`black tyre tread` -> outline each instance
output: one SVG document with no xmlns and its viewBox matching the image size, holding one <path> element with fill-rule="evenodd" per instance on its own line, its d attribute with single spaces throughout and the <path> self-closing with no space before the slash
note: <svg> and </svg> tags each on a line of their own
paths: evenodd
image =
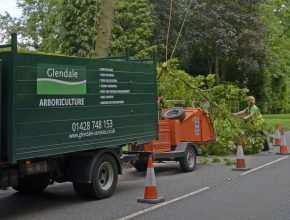
<svg viewBox="0 0 290 220">
<path fill-rule="evenodd" d="M 136 170 L 140 172 L 148 170 L 147 169 L 147 162 L 142 160 L 136 160 L 138 161 L 134 161 L 132 164 Z"/>
<path fill-rule="evenodd" d="M 91 184 L 85 183 L 80 183 L 74 182 L 73 185 L 74 189 L 77 194 L 78 195 L 83 198 L 93 198 L 91 192 L 93 190 Z"/>
<path fill-rule="evenodd" d="M 173 107 L 166 110 L 166 111 L 161 113 L 161 117 L 164 119 L 177 119 L 182 121 L 185 117 L 186 115 L 184 109 L 181 107 Z M 173 111 L 178 111 L 178 113 L 174 115 L 170 115 L 168 114 L 172 112 Z"/>
<path fill-rule="evenodd" d="M 181 158 L 179 161 L 180 166 L 182 170 L 182 171 L 187 172 L 193 172 L 191 171 L 195 170 L 196 166 L 196 152 L 194 148 L 195 147 L 189 146 L 188 147 L 186 151 L 187 154 L 188 150 L 192 150 L 194 154 L 195 160 L 194 166 L 192 168 L 188 166 L 187 161 L 187 155 L 186 153 L 185 157 Z"/>
<path fill-rule="evenodd" d="M 18 186 L 13 186 L 12 188 L 17 191 L 21 193 L 40 193 L 44 191 L 47 187 L 49 184 L 49 179 L 47 175 L 31 175 L 33 176 L 28 176 L 19 180 Z"/>
</svg>

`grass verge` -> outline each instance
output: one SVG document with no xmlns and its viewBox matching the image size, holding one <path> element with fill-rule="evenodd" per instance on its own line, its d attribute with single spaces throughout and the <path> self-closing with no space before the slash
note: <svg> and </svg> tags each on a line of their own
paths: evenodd
<svg viewBox="0 0 290 220">
<path fill-rule="evenodd" d="M 275 114 L 273 115 L 263 115 L 264 118 L 266 123 L 274 128 L 276 124 L 278 124 L 283 128 L 286 130 L 290 130 L 290 114 Z"/>
</svg>

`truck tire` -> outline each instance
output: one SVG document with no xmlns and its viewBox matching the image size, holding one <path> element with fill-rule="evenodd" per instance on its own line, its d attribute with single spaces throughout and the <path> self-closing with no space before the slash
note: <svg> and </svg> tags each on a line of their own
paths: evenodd
<svg viewBox="0 0 290 220">
<path fill-rule="evenodd" d="M 170 108 L 161 114 L 161 117 L 164 119 L 177 119 L 182 121 L 185 117 L 186 116 L 185 113 L 184 109 L 181 107 L 174 107 Z"/>
<path fill-rule="evenodd" d="M 142 171 L 146 171 L 147 169 L 147 162 L 143 160 L 136 160 L 138 161 L 133 161 L 132 164 L 136 170 L 140 172 Z"/>
<path fill-rule="evenodd" d="M 114 192 L 116 188 L 118 177 L 118 173 L 117 164 L 115 160 L 112 156 L 108 154 L 104 154 L 98 159 L 94 165 L 91 183 L 85 183 L 73 182 L 73 186 L 76 193 L 80 196 L 87 199 L 102 199 L 110 197 Z"/>
<path fill-rule="evenodd" d="M 196 165 L 196 153 L 195 149 L 191 146 L 188 146 L 184 157 L 179 160 L 179 162 L 181 169 L 185 172 L 191 172 L 195 169 Z"/>
<path fill-rule="evenodd" d="M 28 176 L 19 179 L 18 184 L 17 186 L 13 186 L 12 188 L 21 193 L 40 193 L 44 191 L 46 189 L 50 182 L 47 174 L 36 174 L 34 175 Z"/>
</svg>

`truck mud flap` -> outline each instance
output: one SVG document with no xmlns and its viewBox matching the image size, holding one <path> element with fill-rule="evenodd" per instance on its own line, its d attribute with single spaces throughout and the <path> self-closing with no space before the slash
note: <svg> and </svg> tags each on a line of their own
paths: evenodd
<svg viewBox="0 0 290 220">
<path fill-rule="evenodd" d="M 114 150 L 106 149 L 105 149 L 95 152 L 82 152 L 71 156 L 69 164 L 66 173 L 66 179 L 67 181 L 84 183 L 91 183 L 94 164 L 99 159 L 101 155 L 106 154 L 111 154 L 116 160 L 118 168 L 118 173 L 122 175 L 122 168 L 119 156 Z"/>
<path fill-rule="evenodd" d="M 18 183 L 18 171 L 15 169 L 1 169 L 0 172 L 0 189 L 7 189 L 7 187 L 12 186 L 16 186 Z"/>
</svg>

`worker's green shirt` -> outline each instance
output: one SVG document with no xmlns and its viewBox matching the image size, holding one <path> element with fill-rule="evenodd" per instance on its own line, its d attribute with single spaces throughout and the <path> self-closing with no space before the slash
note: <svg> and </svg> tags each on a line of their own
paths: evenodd
<svg viewBox="0 0 290 220">
<path fill-rule="evenodd" d="M 257 125 L 261 125 L 264 121 L 264 120 L 261 113 L 260 112 L 259 108 L 255 105 L 254 105 L 250 107 L 247 107 L 246 109 L 246 113 L 249 114 L 253 113 L 255 114 L 251 117 L 253 124 Z"/>
</svg>

